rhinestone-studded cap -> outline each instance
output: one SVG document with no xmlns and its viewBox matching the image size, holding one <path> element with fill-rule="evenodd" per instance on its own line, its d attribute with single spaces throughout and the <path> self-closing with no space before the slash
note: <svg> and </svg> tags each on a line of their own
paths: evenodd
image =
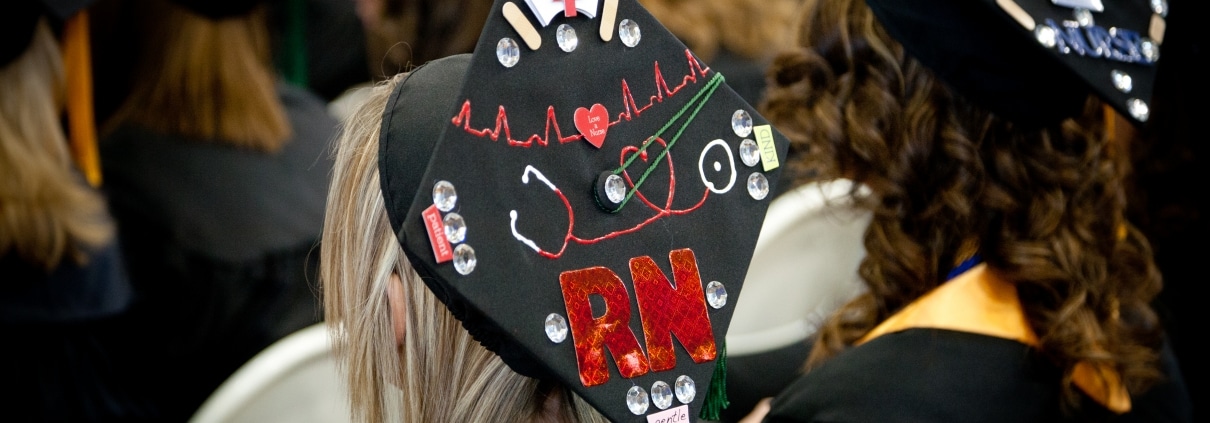
<svg viewBox="0 0 1210 423">
<path fill-rule="evenodd" d="M 561 382 L 614 422 L 642 422 L 661 412 L 698 417 L 717 404 L 712 378 L 725 355 L 724 339 L 774 187 L 781 177 L 788 141 L 726 84 L 725 76 L 711 69 L 634 0 L 576 0 L 572 17 L 561 3 L 498 0 L 473 54 L 432 61 L 413 71 L 394 92 L 384 113 L 379 158 L 381 184 L 390 221 L 411 264 L 475 339 L 500 356 L 513 370 L 527 376 Z"/>
<path fill-rule="evenodd" d="M 942 0 L 867 0 L 882 26 L 914 56 L 950 85 L 970 99 L 1022 125 L 1047 125 L 1081 113 L 1088 94 L 1096 94 L 1135 124 L 1144 124 L 1148 115 L 1137 111 L 1150 104 L 1168 13 L 1166 2 L 1157 0 L 1105 1 L 1100 9 L 1068 6 L 1049 0 L 978 0 L 964 1 Z M 1115 71 L 1130 79 L 1130 90 L 1122 89 L 1122 77 L 1111 77 Z"/>
</svg>

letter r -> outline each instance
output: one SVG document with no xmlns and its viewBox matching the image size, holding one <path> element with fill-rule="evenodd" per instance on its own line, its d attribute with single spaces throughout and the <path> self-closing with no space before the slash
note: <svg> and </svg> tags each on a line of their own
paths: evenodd
<svg viewBox="0 0 1210 423">
<path fill-rule="evenodd" d="M 608 347 L 623 378 L 631 378 L 645 374 L 649 371 L 648 361 L 629 325 L 631 315 L 629 297 L 625 286 L 618 276 L 606 267 L 599 267 L 563 272 L 560 276 L 560 282 L 568 314 L 569 323 L 574 343 L 581 382 L 586 386 L 601 385 L 609 380 L 609 371 L 605 363 L 604 348 Z M 594 319 L 589 297 L 592 293 L 604 297 L 606 311 L 603 316 Z"/>
</svg>

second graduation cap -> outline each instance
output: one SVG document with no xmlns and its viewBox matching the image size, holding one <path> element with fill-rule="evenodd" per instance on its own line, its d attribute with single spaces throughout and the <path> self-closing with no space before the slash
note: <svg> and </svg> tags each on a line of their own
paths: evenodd
<svg viewBox="0 0 1210 423">
<path fill-rule="evenodd" d="M 1167 0 L 1104 1 L 1100 0 L 987 0 L 965 1 L 939 0 L 866 0 L 887 32 L 938 76 L 964 95 L 992 111 L 1028 126 L 1051 124 L 1080 113 L 1089 93 L 1094 93 L 1134 124 L 1142 127 L 1148 120 L 1169 8 Z"/>
<path fill-rule="evenodd" d="M 724 76 L 713 71 L 633 0 L 546 2 L 496 1 L 473 55 L 446 58 L 421 66 L 399 85 L 384 113 L 379 156 L 381 183 L 390 221 L 409 259 L 430 288 L 477 339 L 519 373 L 536 378 L 559 379 L 613 421 L 695 421 L 705 407 L 718 407 L 709 390 L 714 376 L 725 361 L 724 338 L 788 144 L 785 138 L 726 85 Z"/>
</svg>

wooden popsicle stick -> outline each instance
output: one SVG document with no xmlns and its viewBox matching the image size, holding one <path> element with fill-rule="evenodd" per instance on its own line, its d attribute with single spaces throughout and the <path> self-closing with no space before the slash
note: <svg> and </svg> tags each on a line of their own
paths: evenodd
<svg viewBox="0 0 1210 423">
<path fill-rule="evenodd" d="M 618 3 L 617 0 L 604 0 L 604 6 L 602 12 L 601 18 L 600 35 L 603 41 L 608 42 L 612 40 L 613 36 Z"/>
<path fill-rule="evenodd" d="M 506 2 L 503 6 L 503 14 L 506 19 L 530 49 L 535 50 L 539 49 L 541 45 L 541 38 L 536 29 L 515 3 L 511 2 Z"/>
</svg>

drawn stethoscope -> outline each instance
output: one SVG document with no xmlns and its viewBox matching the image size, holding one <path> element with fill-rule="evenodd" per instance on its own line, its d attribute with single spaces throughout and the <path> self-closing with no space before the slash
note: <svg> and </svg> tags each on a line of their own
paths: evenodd
<svg viewBox="0 0 1210 423">
<path fill-rule="evenodd" d="M 668 164 L 669 179 L 667 199 L 663 207 L 653 203 L 636 189 L 633 181 L 624 170 L 622 175 L 635 194 L 635 198 L 657 213 L 630 228 L 615 231 L 593 238 L 582 238 L 574 234 L 575 212 L 565 194 L 539 170 L 531 165 L 526 165 L 521 177 L 522 184 L 529 184 L 531 177 L 538 180 L 558 196 L 566 208 L 568 216 L 568 225 L 562 244 L 557 251 L 552 252 L 542 248 L 535 242 L 518 231 L 516 225 L 519 216 L 517 210 L 510 210 L 510 229 L 513 236 L 519 241 L 532 249 L 541 256 L 553 259 L 561 257 L 571 242 L 586 245 L 636 232 L 650 224 L 665 217 L 691 213 L 704 205 L 711 193 L 725 194 L 731 190 L 737 177 L 737 170 L 734 158 L 726 142 L 720 139 L 708 143 L 703 149 L 699 157 L 698 166 L 699 175 L 706 188 L 700 200 L 692 206 L 684 209 L 671 209 L 676 189 L 675 173 L 671 154 L 661 154 Z M 711 150 L 719 147 L 726 152 L 726 165 L 729 171 L 726 185 L 719 187 L 707 178 L 704 165 Z M 622 150 L 623 162 L 628 154 L 636 156 L 646 154 L 637 147 L 629 146 Z M 724 165 L 722 161 L 714 160 L 710 167 L 716 171 L 722 171 Z M 661 139 L 656 138 L 646 144 L 654 142 L 664 146 L 667 153 L 668 144 Z M 650 168 L 655 168 L 655 162 Z"/>
</svg>

